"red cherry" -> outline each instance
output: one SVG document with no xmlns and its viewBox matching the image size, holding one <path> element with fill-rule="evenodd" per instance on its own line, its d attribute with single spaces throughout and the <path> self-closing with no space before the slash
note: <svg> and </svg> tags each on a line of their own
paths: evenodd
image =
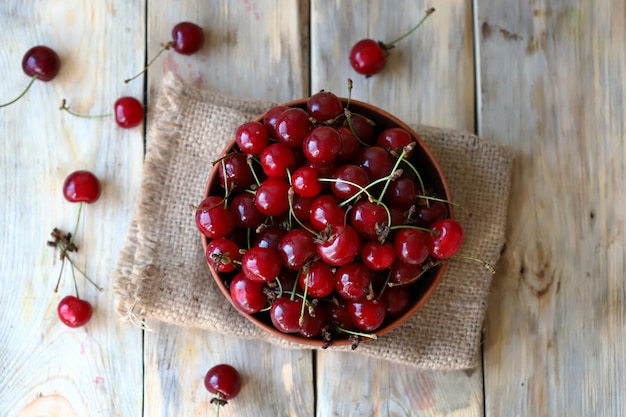
<svg viewBox="0 0 626 417">
<path fill-rule="evenodd" d="M 212 239 L 224 237 L 230 234 L 235 229 L 235 222 L 234 215 L 225 206 L 225 201 L 222 197 L 216 196 L 210 196 L 203 200 L 196 211 L 196 224 L 201 233 Z"/>
<path fill-rule="evenodd" d="M 275 129 L 277 120 L 284 111 L 288 109 L 288 107 L 281 105 L 277 105 L 268 110 L 263 117 L 263 124 L 265 127 L 268 134 L 268 137 L 276 139 L 277 137 L 276 131 Z"/>
<path fill-rule="evenodd" d="M 335 288 L 340 296 L 347 300 L 357 300 L 363 298 L 370 292 L 370 288 L 372 284 L 372 277 L 371 270 L 367 268 L 364 264 L 357 262 L 351 262 L 338 268 L 335 274 Z"/>
<path fill-rule="evenodd" d="M 270 248 L 277 249 L 280 241 L 287 233 L 287 231 L 276 226 L 270 226 L 265 228 L 257 234 L 254 242 L 254 246 L 265 248 Z"/>
<path fill-rule="evenodd" d="M 122 97 L 117 100 L 114 105 L 114 112 L 116 123 L 123 128 L 131 128 L 137 126 L 143 122 L 144 116 L 144 109 L 142 104 L 137 98 L 125 96 L 127 97 Z"/>
<path fill-rule="evenodd" d="M 242 270 L 245 274 L 247 278 L 253 281 L 267 282 L 276 278 L 281 269 L 281 262 L 279 256 L 275 249 L 256 247 L 252 247 L 243 255 L 241 263 Z"/>
<path fill-rule="evenodd" d="M 287 178 L 287 171 L 291 172 L 295 169 L 296 163 L 294 154 L 291 148 L 282 143 L 273 143 L 265 148 L 260 155 L 260 163 L 264 173 L 270 177 L 283 178 Z"/>
<path fill-rule="evenodd" d="M 284 333 L 294 333 L 298 332 L 301 326 L 300 323 L 300 318 L 302 307 L 302 300 L 296 297 L 293 301 L 285 297 L 281 297 L 274 301 L 270 310 L 270 318 L 275 328 Z"/>
<path fill-rule="evenodd" d="M 401 208 L 399 209 L 407 210 L 416 203 L 416 196 L 418 192 L 419 186 L 414 180 L 406 177 L 400 177 L 390 182 L 389 186 L 384 196 L 384 202 L 390 207 Z"/>
<path fill-rule="evenodd" d="M 428 246 L 430 241 L 428 233 L 420 230 L 409 228 L 399 230 L 394 239 L 394 244 L 397 256 L 401 261 L 411 265 L 417 265 L 423 263 L 427 258 L 429 254 Z"/>
<path fill-rule="evenodd" d="M 287 108 L 278 118 L 275 125 L 276 138 L 281 142 L 292 148 L 301 148 L 303 142 L 312 125 L 307 112 L 300 108 Z"/>
<path fill-rule="evenodd" d="M 235 140 L 241 151 L 247 154 L 260 154 L 268 144 L 268 133 L 266 127 L 261 123 L 256 121 L 252 121 L 243 124 L 236 129 Z"/>
<path fill-rule="evenodd" d="M 347 164 L 341 166 L 334 171 L 332 177 L 338 181 L 336 181 L 331 183 L 331 191 L 338 197 L 342 199 L 348 199 L 365 187 L 370 183 L 370 179 L 366 171 L 357 165 Z"/>
<path fill-rule="evenodd" d="M 85 325 L 90 319 L 93 312 L 91 304 L 86 301 L 70 295 L 63 298 L 59 303 L 57 309 L 58 316 L 62 323 L 63 323 L 69 327 L 76 328 Z"/>
<path fill-rule="evenodd" d="M 334 93 L 322 91 L 311 96 L 307 101 L 306 105 L 308 113 L 316 120 L 320 122 L 331 120 L 343 114 L 343 105 L 339 98 Z"/>
<path fill-rule="evenodd" d="M 230 204 L 230 210 L 234 215 L 235 226 L 244 229 L 250 228 L 255 229 L 265 221 L 266 216 L 258 210 L 254 202 L 254 195 L 247 193 L 242 193 L 233 198 L 232 202 Z"/>
<path fill-rule="evenodd" d="M 417 207 L 416 216 L 416 222 L 418 226 L 425 227 L 430 227 L 435 221 L 444 219 L 449 217 L 447 206 L 443 203 L 438 201 L 431 201 L 428 206 L 423 205 Z"/>
<path fill-rule="evenodd" d="M 305 138 L 303 142 L 303 147 L 304 155 L 308 161 L 318 165 L 325 165 L 334 161 L 341 150 L 341 137 L 339 133 L 335 128 L 328 126 L 320 126 L 310 131 Z"/>
<path fill-rule="evenodd" d="M 289 184 L 282 179 L 276 178 L 268 178 L 260 184 L 255 193 L 255 205 L 260 212 L 267 216 L 279 216 L 285 213 L 289 210 L 289 200 L 288 198 Z"/>
<path fill-rule="evenodd" d="M 388 151 L 395 150 L 399 156 L 403 148 L 413 142 L 413 139 L 408 131 L 404 129 L 396 127 L 386 129 L 379 134 L 376 141 L 376 146 L 382 147 Z M 411 155 L 409 154 L 407 158 Z"/>
<path fill-rule="evenodd" d="M 267 306 L 267 296 L 263 293 L 264 283 L 259 281 L 253 281 L 247 278 L 243 272 L 239 272 L 231 281 L 229 287 L 229 291 L 234 305 L 241 311 L 248 314 L 255 314 Z"/>
<path fill-rule="evenodd" d="M 364 199 L 356 203 L 350 212 L 350 225 L 362 236 L 369 239 L 377 239 L 382 228 L 387 225 L 388 217 L 387 211 L 383 206 Z"/>
<path fill-rule="evenodd" d="M 377 241 L 369 241 L 364 243 L 361 249 L 361 257 L 363 264 L 372 270 L 378 271 L 387 269 L 391 266 L 396 258 L 396 254 L 394 246 L 390 242 L 386 242 L 383 244 Z"/>
<path fill-rule="evenodd" d="M 232 261 L 240 261 L 242 256 L 239 252 L 239 246 L 233 240 L 222 238 L 211 240 L 207 246 L 205 254 L 206 260 L 219 272 L 225 273 L 235 270 L 236 264 Z"/>
<path fill-rule="evenodd" d="M 63 193 L 66 200 L 70 202 L 76 202 L 93 203 L 99 199 L 101 192 L 101 184 L 97 177 L 91 172 L 84 170 L 79 170 L 68 175 L 63 185 Z"/>
<path fill-rule="evenodd" d="M 345 225 L 346 213 L 345 209 L 339 206 L 339 201 L 335 195 L 329 194 L 323 194 L 319 196 L 312 202 L 309 220 L 314 228 L 319 231 L 324 230 L 329 225 Z"/>
<path fill-rule="evenodd" d="M 351 227 L 347 225 L 337 225 L 331 227 L 331 233 L 330 238 L 326 241 L 317 245 L 317 252 L 321 259 L 330 265 L 337 266 L 345 265 L 353 260 L 360 250 L 360 243 L 359 238 L 355 230 Z"/>
<path fill-rule="evenodd" d="M 226 400 L 230 400 L 234 398 L 239 394 L 241 387 L 241 380 L 238 371 L 233 367 L 227 364 L 219 364 L 210 368 L 205 377 L 204 382 L 205 387 L 209 392 L 218 396 L 218 405 L 224 405 Z"/>
<path fill-rule="evenodd" d="M 349 301 L 347 305 L 348 312 L 349 312 L 356 327 L 361 330 L 366 331 L 371 331 L 375 330 L 381 326 L 386 316 L 386 305 L 382 302 L 373 300 L 364 299 Z"/>
<path fill-rule="evenodd" d="M 29 49 L 24 56 L 22 62 L 22 68 L 25 74 L 31 77 L 36 75 L 39 80 L 47 82 L 55 78 L 59 72 L 61 63 L 58 54 L 49 47 L 40 45 Z"/>
<path fill-rule="evenodd" d="M 324 329 L 328 327 L 328 321 L 329 319 L 327 310 L 318 304 L 318 305 L 312 308 L 313 312 L 312 314 L 308 308 L 305 307 L 302 325 L 298 331 L 299 334 L 307 338 L 314 338 L 320 336 L 324 330 Z"/>
<path fill-rule="evenodd" d="M 316 169 L 307 166 L 303 166 L 294 171 L 291 178 L 294 191 L 298 194 L 305 197 L 314 197 L 321 193 L 322 189 L 322 185 L 318 180 L 318 173 Z"/>
<path fill-rule="evenodd" d="M 337 161 L 343 164 L 352 163 L 355 159 L 360 149 L 361 145 L 355 137 L 351 132 L 349 128 L 345 126 L 341 126 L 336 130 L 339 132 L 341 139 L 341 148 L 337 157 Z"/>
<path fill-rule="evenodd" d="M 298 270 L 302 269 L 306 262 L 312 259 L 316 254 L 316 248 L 313 235 L 309 231 L 302 229 L 294 229 L 286 234 L 280 241 L 278 247 L 278 252 L 283 266 L 288 269 L 293 270 Z"/>
<path fill-rule="evenodd" d="M 254 177 L 247 162 L 247 158 L 246 155 L 239 153 L 234 153 L 223 158 L 224 159 L 218 162 L 219 166 L 218 172 L 220 180 L 220 184 L 226 189 L 227 193 L 233 192 L 236 193 L 241 192 L 248 188 L 254 181 Z"/>
<path fill-rule="evenodd" d="M 331 267 L 331 266 L 320 260 L 316 260 L 309 265 L 308 271 L 303 270 L 299 275 L 299 286 L 303 291 L 306 286 L 308 295 L 317 298 L 322 298 L 330 295 L 335 288 L 335 275 Z"/>
<path fill-rule="evenodd" d="M 364 39 L 357 42 L 351 49 L 349 57 L 350 63 L 356 72 L 369 77 L 382 71 L 386 64 L 387 51 L 383 43 L 370 39 Z"/>
<path fill-rule="evenodd" d="M 418 279 L 423 270 L 422 264 L 412 265 L 405 263 L 401 259 L 396 259 L 391 267 L 390 274 L 390 282 L 395 284 L 399 284 L 412 283 Z"/>
<path fill-rule="evenodd" d="M 411 305 L 411 294 L 407 287 L 398 286 L 400 287 L 396 287 L 386 288 L 384 291 L 381 299 L 386 306 L 386 317 L 398 317 L 407 311 Z"/>
<path fill-rule="evenodd" d="M 458 250 L 462 246 L 464 239 L 464 234 L 461 224 L 452 219 L 443 219 L 433 223 L 430 228 L 434 232 L 429 235 L 428 243 L 428 247 L 431 257 L 442 260 L 451 258 Z"/>
<path fill-rule="evenodd" d="M 184 55 L 190 55 L 200 50 L 204 43 L 205 37 L 204 33 L 201 27 L 191 22 L 180 22 L 173 27 L 172 32 L 173 43 L 172 46 L 175 51 Z"/>
<path fill-rule="evenodd" d="M 394 163 L 389 152 L 382 148 L 377 146 L 369 146 L 361 149 L 355 160 L 355 164 L 363 168 L 371 180 L 382 178 L 389 175 L 393 169 Z"/>
</svg>

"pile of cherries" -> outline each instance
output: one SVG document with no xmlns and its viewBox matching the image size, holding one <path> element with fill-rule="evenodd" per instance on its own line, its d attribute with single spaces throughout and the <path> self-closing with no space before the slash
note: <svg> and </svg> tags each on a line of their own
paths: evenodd
<svg viewBox="0 0 626 417">
<path fill-rule="evenodd" d="M 310 97 L 302 107 L 279 105 L 270 109 L 261 120 L 244 123 L 236 130 L 235 143 L 213 166 L 214 183 L 195 212 L 196 226 L 207 239 L 206 258 L 229 290 L 232 303 L 243 313 L 257 316 L 283 333 L 299 333 L 302 337 L 323 340 L 326 347 L 339 337 L 356 343 L 364 337 L 376 338 L 374 332 L 386 322 L 402 315 L 414 304 L 414 291 L 425 271 L 441 264 L 454 255 L 463 242 L 463 230 L 458 222 L 450 218 L 448 201 L 437 194 L 431 178 L 420 172 L 419 146 L 410 132 L 400 127 L 382 128 L 366 116 L 350 111 L 350 99 L 344 101 L 330 92 L 322 91 Z"/>
</svg>

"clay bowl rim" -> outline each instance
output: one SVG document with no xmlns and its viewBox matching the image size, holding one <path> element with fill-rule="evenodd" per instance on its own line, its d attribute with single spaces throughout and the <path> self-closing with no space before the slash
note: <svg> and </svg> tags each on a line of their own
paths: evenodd
<svg viewBox="0 0 626 417">
<path fill-rule="evenodd" d="M 439 181 L 439 191 L 443 193 L 447 201 L 453 201 L 447 180 L 440 164 L 430 149 L 419 135 L 407 124 L 388 112 L 374 105 L 358 100 L 350 99 L 350 108 L 353 114 L 355 109 L 364 110 L 365 115 L 378 123 L 382 120 L 386 119 L 384 124 L 390 127 L 399 127 L 408 131 L 418 144 L 413 153 L 412 159 L 420 153 L 432 166 L 435 181 Z M 322 340 L 311 338 L 306 338 L 296 333 L 291 334 L 282 332 L 255 316 L 243 312 L 236 307 L 232 301 L 230 293 L 219 274 L 209 262 L 206 262 L 212 277 L 222 294 L 236 311 L 260 329 L 274 336 L 292 343 L 320 348 L 325 344 Z M 447 262 L 429 269 L 429 285 L 419 291 L 419 295 L 410 308 L 401 315 L 383 323 L 383 325 L 371 333 L 379 337 L 399 327 L 420 310 L 430 298 L 439 284 L 447 266 Z M 204 191 L 203 199 L 207 197 L 215 184 L 218 173 L 219 165 L 214 165 L 211 169 Z M 304 107 L 309 97 L 278 104 L 287 107 Z M 218 158 L 222 158 L 237 145 L 233 137 L 220 153 Z M 332 346 L 348 346 L 352 343 L 346 338 L 333 340 Z M 201 240 L 204 254 L 208 246 L 209 238 L 201 234 Z M 447 202 L 449 217 L 454 219 L 453 206 Z M 265 112 L 251 120 L 262 122 Z M 347 98 L 339 97 L 345 107 L 348 100 Z M 362 338 L 362 342 L 372 340 L 368 338 Z M 423 277 L 418 282 L 424 281 Z"/>
</svg>

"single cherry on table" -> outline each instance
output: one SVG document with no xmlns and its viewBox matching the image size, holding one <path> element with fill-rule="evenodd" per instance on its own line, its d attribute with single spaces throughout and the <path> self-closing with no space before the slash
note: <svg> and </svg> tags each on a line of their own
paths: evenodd
<svg viewBox="0 0 626 417">
<path fill-rule="evenodd" d="M 242 387 L 242 383 L 239 372 L 233 366 L 226 364 L 219 364 L 210 368 L 206 374 L 204 380 L 205 387 L 208 391 L 217 396 L 211 399 L 211 403 L 216 405 L 217 408 L 216 415 L 219 416 L 220 407 L 225 406 L 229 401 L 238 395 Z"/>
</svg>

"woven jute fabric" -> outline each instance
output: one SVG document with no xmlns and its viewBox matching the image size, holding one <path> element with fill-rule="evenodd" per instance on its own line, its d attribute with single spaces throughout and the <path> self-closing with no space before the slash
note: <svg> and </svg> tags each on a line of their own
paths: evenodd
<svg viewBox="0 0 626 417">
<path fill-rule="evenodd" d="M 146 326 L 153 320 L 260 340 L 290 348 L 311 348 L 282 341 L 251 324 L 224 298 L 211 276 L 205 260 L 192 206 L 201 201 L 212 163 L 230 140 L 238 126 L 269 109 L 274 103 L 238 99 L 196 89 L 186 84 L 176 75 L 170 73 L 164 78 L 147 137 L 147 148 L 141 186 L 126 241 L 121 253 L 115 279 L 116 309 L 122 320 Z M 367 355 L 425 369 L 468 369 L 476 366 L 488 293 L 494 275 L 481 263 L 465 258 L 456 258 L 451 260 L 439 285 L 432 296 L 420 310 L 405 323 L 377 340 L 361 343 L 353 353 Z M 455 201 L 467 210 L 456 210 L 456 215 L 466 231 L 462 254 L 496 266 L 504 242 L 512 160 L 510 151 L 467 132 L 415 125 L 416 131 L 432 150 L 445 172 Z M 331 347 L 343 351 L 350 347 Z"/>
</svg>

